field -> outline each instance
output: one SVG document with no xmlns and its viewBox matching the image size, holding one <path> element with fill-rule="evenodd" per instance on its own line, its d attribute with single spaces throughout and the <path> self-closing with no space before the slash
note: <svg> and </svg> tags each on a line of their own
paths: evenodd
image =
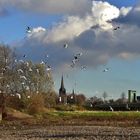
<svg viewBox="0 0 140 140">
<path fill-rule="evenodd" d="M 140 139 L 140 112 L 124 112 L 90 111 L 48 111 L 42 114 L 38 114 L 37 116 L 31 116 L 14 110 L 9 113 L 9 117 L 5 120 L 1 122 L 0 127 L 0 140 L 21 140 L 19 139 L 25 140 L 29 139 L 30 140 L 65 140 L 120 140 L 136 140 Z"/>
<path fill-rule="evenodd" d="M 15 110 L 9 113 L 6 121 L 2 121 L 1 125 L 2 124 L 4 123 L 13 124 L 18 124 L 37 125 L 43 125 L 47 126 L 54 125 L 87 125 L 106 126 L 119 126 L 123 127 L 134 126 L 139 127 L 140 125 L 140 112 L 134 111 L 118 111 L 114 112 L 108 111 L 47 111 L 44 113 L 38 114 L 35 116 L 28 115 Z"/>
<path fill-rule="evenodd" d="M 0 127 L 0 139 L 3 140 L 139 140 L 140 138 L 140 129 L 138 128 L 131 127 L 127 128 L 117 127 L 99 126 L 46 126 L 42 127 L 36 126 L 32 127 L 26 126 L 17 127 L 13 126 L 14 127 L 7 127 L 9 128 L 4 127 Z"/>
</svg>

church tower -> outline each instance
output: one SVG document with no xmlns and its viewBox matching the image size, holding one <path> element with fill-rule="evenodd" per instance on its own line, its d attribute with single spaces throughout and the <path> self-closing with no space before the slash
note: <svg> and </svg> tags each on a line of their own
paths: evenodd
<svg viewBox="0 0 140 140">
<path fill-rule="evenodd" d="M 75 104 L 76 102 L 76 96 L 73 88 L 72 94 L 70 96 L 70 102 L 71 104 Z"/>
<path fill-rule="evenodd" d="M 59 91 L 59 103 L 66 104 L 67 104 L 67 99 L 66 88 L 65 90 L 64 85 L 63 74 L 61 80 L 61 85 Z"/>
</svg>

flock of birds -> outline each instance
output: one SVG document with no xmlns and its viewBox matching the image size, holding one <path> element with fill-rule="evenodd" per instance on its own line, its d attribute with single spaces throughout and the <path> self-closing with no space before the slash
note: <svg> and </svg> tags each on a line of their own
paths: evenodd
<svg viewBox="0 0 140 140">
<path fill-rule="evenodd" d="M 73 68 L 76 66 L 77 62 L 79 62 L 80 59 L 83 54 L 82 52 L 75 54 L 71 62 L 70 67 Z M 31 27 L 27 26 L 26 31 L 27 34 L 31 34 L 33 30 Z M 63 46 L 64 50 L 65 49 L 69 48 L 69 44 L 67 43 L 66 42 Z M 84 70 L 88 67 L 86 65 L 81 65 L 81 70 Z M 103 72 L 107 72 L 111 69 L 107 67 L 108 68 L 103 69 L 102 73 Z M 117 26 L 112 29 L 115 31 L 117 30 L 120 29 L 120 26 Z M 51 69 L 50 65 L 49 67 L 48 65 L 47 71 L 50 71 Z M 99 29 L 99 25 L 96 25 L 96 26 L 92 26 L 91 29 L 96 28 L 94 27 L 98 26 Z M 49 55 L 46 56 L 49 57 Z M 42 63 L 44 63 L 43 60 Z"/>
<path fill-rule="evenodd" d="M 71 68 L 74 68 L 76 66 L 83 54 L 84 53 L 80 52 L 74 55 L 70 65 Z M 20 74 L 20 78 L 22 81 L 26 81 L 27 79 L 27 78 L 24 74 L 24 72 L 21 68 L 17 70 L 17 73 Z M 47 62 L 41 61 L 40 64 L 42 64 L 46 66 L 46 71 L 48 72 L 52 70 L 51 66 L 46 63 Z M 18 60 L 16 59 L 15 58 L 15 63 L 21 62 L 19 63 L 25 63 L 24 58 L 25 58 L 27 57 L 25 53 L 22 57 L 23 57 L 23 59 Z M 33 29 L 31 27 L 27 26 L 26 31 L 27 34 L 32 34 Z M 4 73 L 8 68 L 7 64 L 3 69 L 2 67 L 2 72 L 0 78 L 1 80 L 2 78 Z M 28 62 L 26 62 L 26 66 L 28 67 L 28 71 L 31 72 L 33 71 L 31 67 L 30 67 Z M 69 44 L 67 43 L 66 42 L 63 46 L 64 49 L 68 49 L 69 48 Z M 81 70 L 86 70 L 87 68 L 87 66 L 85 65 L 81 65 Z M 103 72 L 107 72 L 111 69 L 107 67 L 108 68 L 103 69 L 102 73 Z M 114 31 L 120 29 L 120 27 L 118 26 L 113 29 Z M 15 94 L 20 98 L 21 98 L 21 95 L 18 93 Z M 36 69 L 36 72 L 39 73 L 39 69 Z M 5 87 L 10 88 L 10 85 L 6 84 L 8 85 Z M 7 63 L 8 59 L 5 59 L 5 63 Z M 23 82 L 20 84 L 25 85 L 25 83 Z M 46 57 L 48 58 L 49 56 L 47 53 Z M 110 110 L 113 110 L 112 106 L 111 108 L 110 106 Z M 95 27 L 91 27 L 92 29 Z"/>
<path fill-rule="evenodd" d="M 29 85 L 35 86 L 34 85 L 34 83 L 31 83 L 31 82 L 27 75 L 26 75 L 28 70 L 29 73 L 34 72 L 37 74 L 40 74 L 41 73 L 40 69 L 36 67 L 37 68 L 32 68 L 32 67 L 29 63 L 29 62 L 24 59 L 28 56 L 25 54 L 21 56 L 23 58 L 19 59 L 14 59 L 14 64 L 17 65 L 15 64 L 20 64 L 19 67 L 20 65 L 23 66 L 18 68 L 17 66 L 16 73 L 17 71 L 16 75 L 19 76 L 19 81 L 21 84 L 22 88 L 27 89 L 25 90 L 30 90 Z M 7 76 L 4 74 L 9 73 L 7 72 L 11 69 L 10 68 L 8 65 L 8 58 L 5 58 L 4 61 L 4 65 L 1 69 L 0 76 L 0 80 L 6 79 L 3 77 Z M 7 92 L 12 91 L 10 83 L 7 80 L 7 83 L 4 87 L 0 82 L 1 86 L 2 87 L 3 87 L 1 91 L 0 89 L 0 93 L 4 92 L 5 94 L 5 92 L 9 93 Z M 48 78 L 50 75 L 49 76 L 49 71 L 51 71 L 51 67 L 46 63 L 43 61 L 40 62 L 41 65 L 45 65 L 45 66 L 47 73 Z M 19 98 L 20 100 L 21 98 L 21 94 L 16 91 L 14 92 L 17 92 L 13 94 L 13 93 L 9 95 L 11 96 L 15 96 Z M 38 87 L 36 87 L 36 92 L 38 92 Z M 30 96 L 27 96 L 27 98 L 30 98 Z"/>
</svg>

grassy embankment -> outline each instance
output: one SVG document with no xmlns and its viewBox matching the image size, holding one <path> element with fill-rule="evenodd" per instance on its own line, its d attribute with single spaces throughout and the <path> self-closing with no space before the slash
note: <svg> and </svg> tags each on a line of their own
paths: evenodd
<svg viewBox="0 0 140 140">
<path fill-rule="evenodd" d="M 124 112 L 120 111 L 116 112 L 104 111 L 48 111 L 41 114 L 39 114 L 35 116 L 30 116 L 30 115 L 26 117 L 27 116 L 23 114 L 24 117 L 22 119 L 22 114 L 20 114 L 17 110 L 17 114 L 15 110 L 14 115 L 15 116 L 11 119 L 10 120 L 11 123 L 16 121 L 16 124 L 18 121 L 18 124 L 33 125 L 98 125 L 117 126 L 140 126 L 140 112 L 132 111 L 129 112 L 125 111 Z M 8 122 L 10 121 L 7 118 Z M 12 117 L 12 113 L 11 111 L 11 115 Z"/>
</svg>

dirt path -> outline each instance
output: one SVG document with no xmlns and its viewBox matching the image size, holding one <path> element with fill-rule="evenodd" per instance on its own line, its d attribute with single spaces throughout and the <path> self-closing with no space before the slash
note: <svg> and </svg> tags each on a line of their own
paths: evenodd
<svg viewBox="0 0 140 140">
<path fill-rule="evenodd" d="M 48 127 L 50 126 L 44 127 L 31 127 L 25 126 L 19 127 L 12 126 L 8 127 L 0 127 L 0 140 L 139 140 L 140 138 L 140 128 L 131 128 L 112 127 L 94 126 L 54 126 Z"/>
</svg>

